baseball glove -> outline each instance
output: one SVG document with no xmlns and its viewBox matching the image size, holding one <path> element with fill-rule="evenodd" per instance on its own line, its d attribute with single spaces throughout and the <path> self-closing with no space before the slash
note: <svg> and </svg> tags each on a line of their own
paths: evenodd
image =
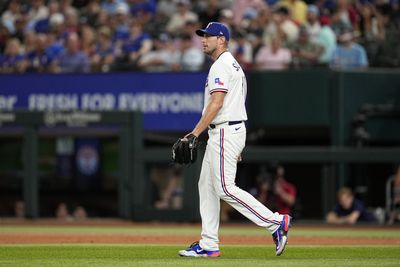
<svg viewBox="0 0 400 267">
<path fill-rule="evenodd" d="M 172 159 L 174 163 L 183 164 L 188 164 L 193 163 L 196 161 L 197 157 L 197 146 L 198 141 L 196 136 L 192 134 L 191 134 L 187 136 L 188 137 L 178 139 L 174 144 L 172 148 Z"/>
</svg>

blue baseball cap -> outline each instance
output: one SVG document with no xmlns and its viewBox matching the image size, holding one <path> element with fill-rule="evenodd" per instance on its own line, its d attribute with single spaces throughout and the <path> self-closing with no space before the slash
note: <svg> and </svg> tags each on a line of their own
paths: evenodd
<svg viewBox="0 0 400 267">
<path fill-rule="evenodd" d="M 210 22 L 205 29 L 200 29 L 196 30 L 196 34 L 200 36 L 204 36 L 204 34 L 207 34 L 213 36 L 224 36 L 227 41 L 229 41 L 230 37 L 229 29 L 224 24 L 217 22 Z"/>
</svg>

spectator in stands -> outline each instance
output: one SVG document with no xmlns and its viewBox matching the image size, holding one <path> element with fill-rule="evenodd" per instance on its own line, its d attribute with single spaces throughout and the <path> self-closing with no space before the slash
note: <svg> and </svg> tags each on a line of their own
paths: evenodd
<svg viewBox="0 0 400 267">
<path fill-rule="evenodd" d="M 243 24 L 243 19 L 247 16 L 252 16 L 257 15 L 258 11 L 265 9 L 267 6 L 266 2 L 263 0 L 235 0 L 237 1 L 233 1 L 231 9 L 233 14 L 234 14 L 233 19 L 233 24 L 235 28 L 238 28 L 243 27 L 242 22 Z"/>
<path fill-rule="evenodd" d="M 283 46 L 287 46 L 289 44 L 297 41 L 299 33 L 299 27 L 290 19 L 289 10 L 285 7 L 279 7 L 279 8 L 275 10 L 273 14 L 273 19 L 275 24 L 277 34 L 281 37 L 281 39 L 283 42 Z"/>
<path fill-rule="evenodd" d="M 355 198 L 353 193 L 351 189 L 347 187 L 342 187 L 338 192 L 338 202 L 333 210 L 328 213 L 326 217 L 326 222 L 334 224 L 355 224 L 358 222 L 372 222 L 376 221 L 373 215 L 368 212 L 364 206 L 363 202 Z"/>
<path fill-rule="evenodd" d="M 175 35 L 180 32 L 181 32 L 183 28 L 187 21 L 198 21 L 198 15 L 191 11 L 190 8 L 190 2 L 187 0 L 178 0 L 177 5 L 177 12 L 173 14 L 168 23 L 166 27 L 166 29 L 171 35 Z"/>
<path fill-rule="evenodd" d="M 192 36 L 187 34 L 185 34 L 180 37 L 181 41 L 180 57 L 179 66 L 179 70 L 184 71 L 198 71 L 202 70 L 202 69 L 205 59 L 203 51 L 197 48 L 192 46 Z"/>
<path fill-rule="evenodd" d="M 18 18 L 22 16 L 21 12 L 21 8 L 20 1 L 18 0 L 11 0 L 8 5 L 7 10 L 2 14 L 1 19 L 1 23 L 7 28 L 9 32 L 13 34 L 15 31 L 15 23 L 17 19 Z"/>
<path fill-rule="evenodd" d="M 273 190 L 275 197 L 277 212 L 285 214 L 292 214 L 292 209 L 294 206 L 296 201 L 297 191 L 295 185 L 286 180 L 285 175 L 285 171 L 284 166 L 278 165 L 276 169 L 275 178 L 273 185 Z"/>
<path fill-rule="evenodd" d="M 397 169 L 396 173 L 394 174 L 393 189 L 392 205 L 389 216 L 389 221 L 387 223 L 392 224 L 397 221 L 400 221 L 400 165 Z"/>
<path fill-rule="evenodd" d="M 38 34 L 37 36 L 36 34 L 35 50 L 27 54 L 28 65 L 27 70 L 29 72 L 51 72 L 52 68 L 54 68 L 54 66 L 53 62 L 54 58 L 49 54 L 48 49 L 49 42 L 48 41 L 48 36 L 45 34 Z"/>
<path fill-rule="evenodd" d="M 385 41 L 381 42 L 377 52 L 375 66 L 380 67 L 387 67 L 396 68 L 400 67 L 400 12 L 399 5 L 395 8 L 392 9 L 389 4 L 383 4 L 378 6 L 378 10 L 381 12 L 384 25 L 385 35 Z"/>
<path fill-rule="evenodd" d="M 328 16 L 321 17 L 320 21 L 321 25 L 321 28 L 317 37 L 317 41 L 316 42 L 323 47 L 323 52 L 320 56 L 319 59 L 319 63 L 321 66 L 328 67 L 332 59 L 333 52 L 335 49 L 337 44 L 335 32 L 331 29 L 330 24 L 330 20 Z"/>
<path fill-rule="evenodd" d="M 71 216 L 68 210 L 66 203 L 62 202 L 57 206 L 55 213 L 56 218 L 60 220 L 71 220 Z"/>
<path fill-rule="evenodd" d="M 21 44 L 19 40 L 15 38 L 12 38 L 7 41 L 4 53 L 3 55 L 0 55 L 0 72 L 3 73 L 20 73 L 25 72 L 27 65 L 26 56 L 22 53 L 22 49 Z"/>
<path fill-rule="evenodd" d="M 7 42 L 11 37 L 11 35 L 9 31 L 5 26 L 0 23 L 0 54 L 2 54 L 3 53 Z"/>
<path fill-rule="evenodd" d="M 96 72 L 108 72 L 113 64 L 115 57 L 115 47 L 112 42 L 111 37 L 111 31 L 108 27 L 104 26 L 99 29 L 97 39 L 97 43 L 95 44 L 94 53 L 91 57 L 92 70 Z"/>
<path fill-rule="evenodd" d="M 96 36 L 95 30 L 92 27 L 88 25 L 81 25 L 79 30 L 79 34 L 81 37 L 81 44 L 80 48 L 90 59 L 94 54 L 95 50 Z"/>
<path fill-rule="evenodd" d="M 140 58 L 138 62 L 138 66 L 141 70 L 149 72 L 160 72 L 173 71 L 178 70 L 180 56 L 180 51 L 177 49 L 173 39 L 167 34 L 163 32 L 158 39 L 154 40 L 154 50 L 149 52 L 145 54 Z"/>
<path fill-rule="evenodd" d="M 119 67 L 117 66 L 121 70 L 133 70 L 137 68 L 137 64 L 141 56 L 142 56 L 149 52 L 152 48 L 152 40 L 149 34 L 143 31 L 143 26 L 139 21 L 134 20 L 131 24 L 130 29 L 130 34 L 129 39 L 124 42 L 122 46 L 122 53 L 119 57 L 116 63 L 120 65 Z"/>
<path fill-rule="evenodd" d="M 301 0 L 282 0 L 278 2 L 278 5 L 281 6 L 285 7 L 289 10 L 290 18 L 299 25 L 302 25 L 306 23 L 307 13 L 307 4 Z"/>
<path fill-rule="evenodd" d="M 77 33 L 79 30 L 79 24 L 78 15 L 76 11 L 72 10 L 69 10 L 64 14 L 65 18 L 65 28 L 66 32 L 71 33 Z"/>
<path fill-rule="evenodd" d="M 243 31 L 239 31 L 234 34 L 234 36 L 233 40 L 229 43 L 229 48 L 232 54 L 238 62 L 243 69 L 248 70 L 252 68 L 253 58 L 253 49 L 252 45 L 248 39 L 246 37 L 246 33 Z"/>
<path fill-rule="evenodd" d="M 65 50 L 61 53 L 56 63 L 58 68 L 57 67 L 57 72 L 66 73 L 82 73 L 89 72 L 90 68 L 90 61 L 88 57 L 85 53 L 80 50 L 80 41 L 79 36 L 75 33 L 70 33 L 66 42 Z"/>
<path fill-rule="evenodd" d="M 28 26 L 27 24 L 28 29 L 33 30 L 36 23 L 41 20 L 46 19 L 49 15 L 49 10 L 44 1 L 45 0 L 32 0 L 31 3 L 31 7 L 28 13 Z"/>
<path fill-rule="evenodd" d="M 299 37 L 297 42 L 290 44 L 290 48 L 292 56 L 292 66 L 295 68 L 306 68 L 304 67 L 310 68 L 318 66 L 318 61 L 320 57 L 323 52 L 323 47 L 318 44 L 311 41 L 309 33 L 306 27 L 302 26 L 300 29 Z"/>
<path fill-rule="evenodd" d="M 73 212 L 73 216 L 75 220 L 81 221 L 87 219 L 87 213 L 83 206 L 77 206 L 74 210 Z"/>
<path fill-rule="evenodd" d="M 154 205 L 156 209 L 181 209 L 183 204 L 183 200 L 182 196 L 183 194 L 182 187 L 182 183 L 183 177 L 182 168 L 178 166 L 172 167 L 154 167 L 152 168 L 150 176 L 153 183 L 156 187 L 159 196 Z"/>
<path fill-rule="evenodd" d="M 10 35 L 14 38 L 17 38 L 24 46 L 24 41 L 25 33 L 28 32 L 34 32 L 32 31 L 28 31 L 26 30 L 27 24 L 28 21 L 26 17 L 22 15 L 19 15 L 15 20 L 14 28 L 14 32 Z"/>
<path fill-rule="evenodd" d="M 59 3 L 55 1 L 53 1 L 48 4 L 49 15 L 46 17 L 37 21 L 34 26 L 34 28 L 35 32 L 40 33 L 47 33 L 51 30 L 50 26 L 50 19 L 54 14 L 58 14 L 62 16 L 63 16 L 61 13 Z"/>
<path fill-rule="evenodd" d="M 100 4 L 98 0 L 89 0 L 87 6 L 83 7 L 83 8 L 80 15 L 80 22 L 83 23 L 87 24 L 94 28 L 99 27 L 98 20 L 101 11 L 101 7 Z"/>
<path fill-rule="evenodd" d="M 313 5 L 309 5 L 307 11 L 307 21 L 305 25 L 309 33 L 311 41 L 313 42 L 317 42 L 321 27 L 319 19 L 319 10 L 317 6 Z"/>
<path fill-rule="evenodd" d="M 337 34 L 339 33 L 344 29 L 346 29 L 351 28 L 356 29 L 356 24 L 358 19 L 358 15 L 356 9 L 350 4 L 349 4 L 348 0 L 337 0 L 333 15 L 332 16 L 332 28 Z"/>
<path fill-rule="evenodd" d="M 115 14 L 118 7 L 123 5 L 124 6 L 128 8 L 128 6 L 125 0 L 104 0 L 103 2 L 102 0 L 101 6 L 102 10 L 104 10 L 107 14 L 111 15 Z"/>
<path fill-rule="evenodd" d="M 279 36 L 275 36 L 271 41 L 271 45 L 263 45 L 257 53 L 255 59 L 255 70 L 283 70 L 288 68 L 290 64 L 292 59 L 291 55 L 290 50 L 281 46 L 281 40 Z"/>
<path fill-rule="evenodd" d="M 378 50 L 381 43 L 385 38 L 385 32 L 384 28 L 383 17 L 376 9 L 371 3 L 367 2 L 360 6 L 360 13 L 361 13 L 358 27 L 360 31 L 360 35 L 359 40 L 360 44 L 365 48 L 370 64 L 374 65 L 376 61 L 376 57 L 378 56 Z"/>
<path fill-rule="evenodd" d="M 218 1 L 216 0 L 207 0 L 207 4 L 206 9 L 200 12 L 199 15 L 200 28 L 205 28 L 210 21 L 219 21 L 220 16 L 220 12 L 221 10 L 218 6 Z"/>
<path fill-rule="evenodd" d="M 334 69 L 363 69 L 368 67 L 368 61 L 365 49 L 360 45 L 354 42 L 354 34 L 352 28 L 347 28 L 342 30 L 338 40 L 339 43 L 335 50 L 334 50 L 331 62 L 330 67 Z"/>
</svg>

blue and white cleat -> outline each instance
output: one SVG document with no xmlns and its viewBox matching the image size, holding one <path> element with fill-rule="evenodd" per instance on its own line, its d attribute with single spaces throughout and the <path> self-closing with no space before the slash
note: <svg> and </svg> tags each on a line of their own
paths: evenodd
<svg viewBox="0 0 400 267">
<path fill-rule="evenodd" d="M 288 215 L 284 215 L 283 219 L 279 227 L 272 235 L 273 241 L 275 242 L 276 246 L 276 256 L 280 256 L 283 252 L 288 242 L 288 233 L 289 229 L 291 226 L 291 222 L 292 218 Z"/>
<path fill-rule="evenodd" d="M 179 251 L 179 255 L 183 257 L 218 257 L 222 254 L 221 253 L 219 250 L 213 251 L 209 251 L 203 250 L 200 246 L 198 241 L 197 241 L 193 243 L 185 250 L 183 250 Z"/>
</svg>

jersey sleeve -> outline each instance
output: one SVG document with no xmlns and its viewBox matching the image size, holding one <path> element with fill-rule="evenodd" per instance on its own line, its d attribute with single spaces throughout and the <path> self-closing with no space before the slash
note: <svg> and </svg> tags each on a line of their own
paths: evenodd
<svg viewBox="0 0 400 267">
<path fill-rule="evenodd" d="M 208 80 L 208 85 L 209 93 L 211 94 L 215 92 L 222 92 L 226 93 L 228 92 L 229 84 L 228 85 L 229 79 L 229 72 L 227 68 L 223 64 L 219 64 L 217 65 L 213 65 L 210 70 Z"/>
</svg>

